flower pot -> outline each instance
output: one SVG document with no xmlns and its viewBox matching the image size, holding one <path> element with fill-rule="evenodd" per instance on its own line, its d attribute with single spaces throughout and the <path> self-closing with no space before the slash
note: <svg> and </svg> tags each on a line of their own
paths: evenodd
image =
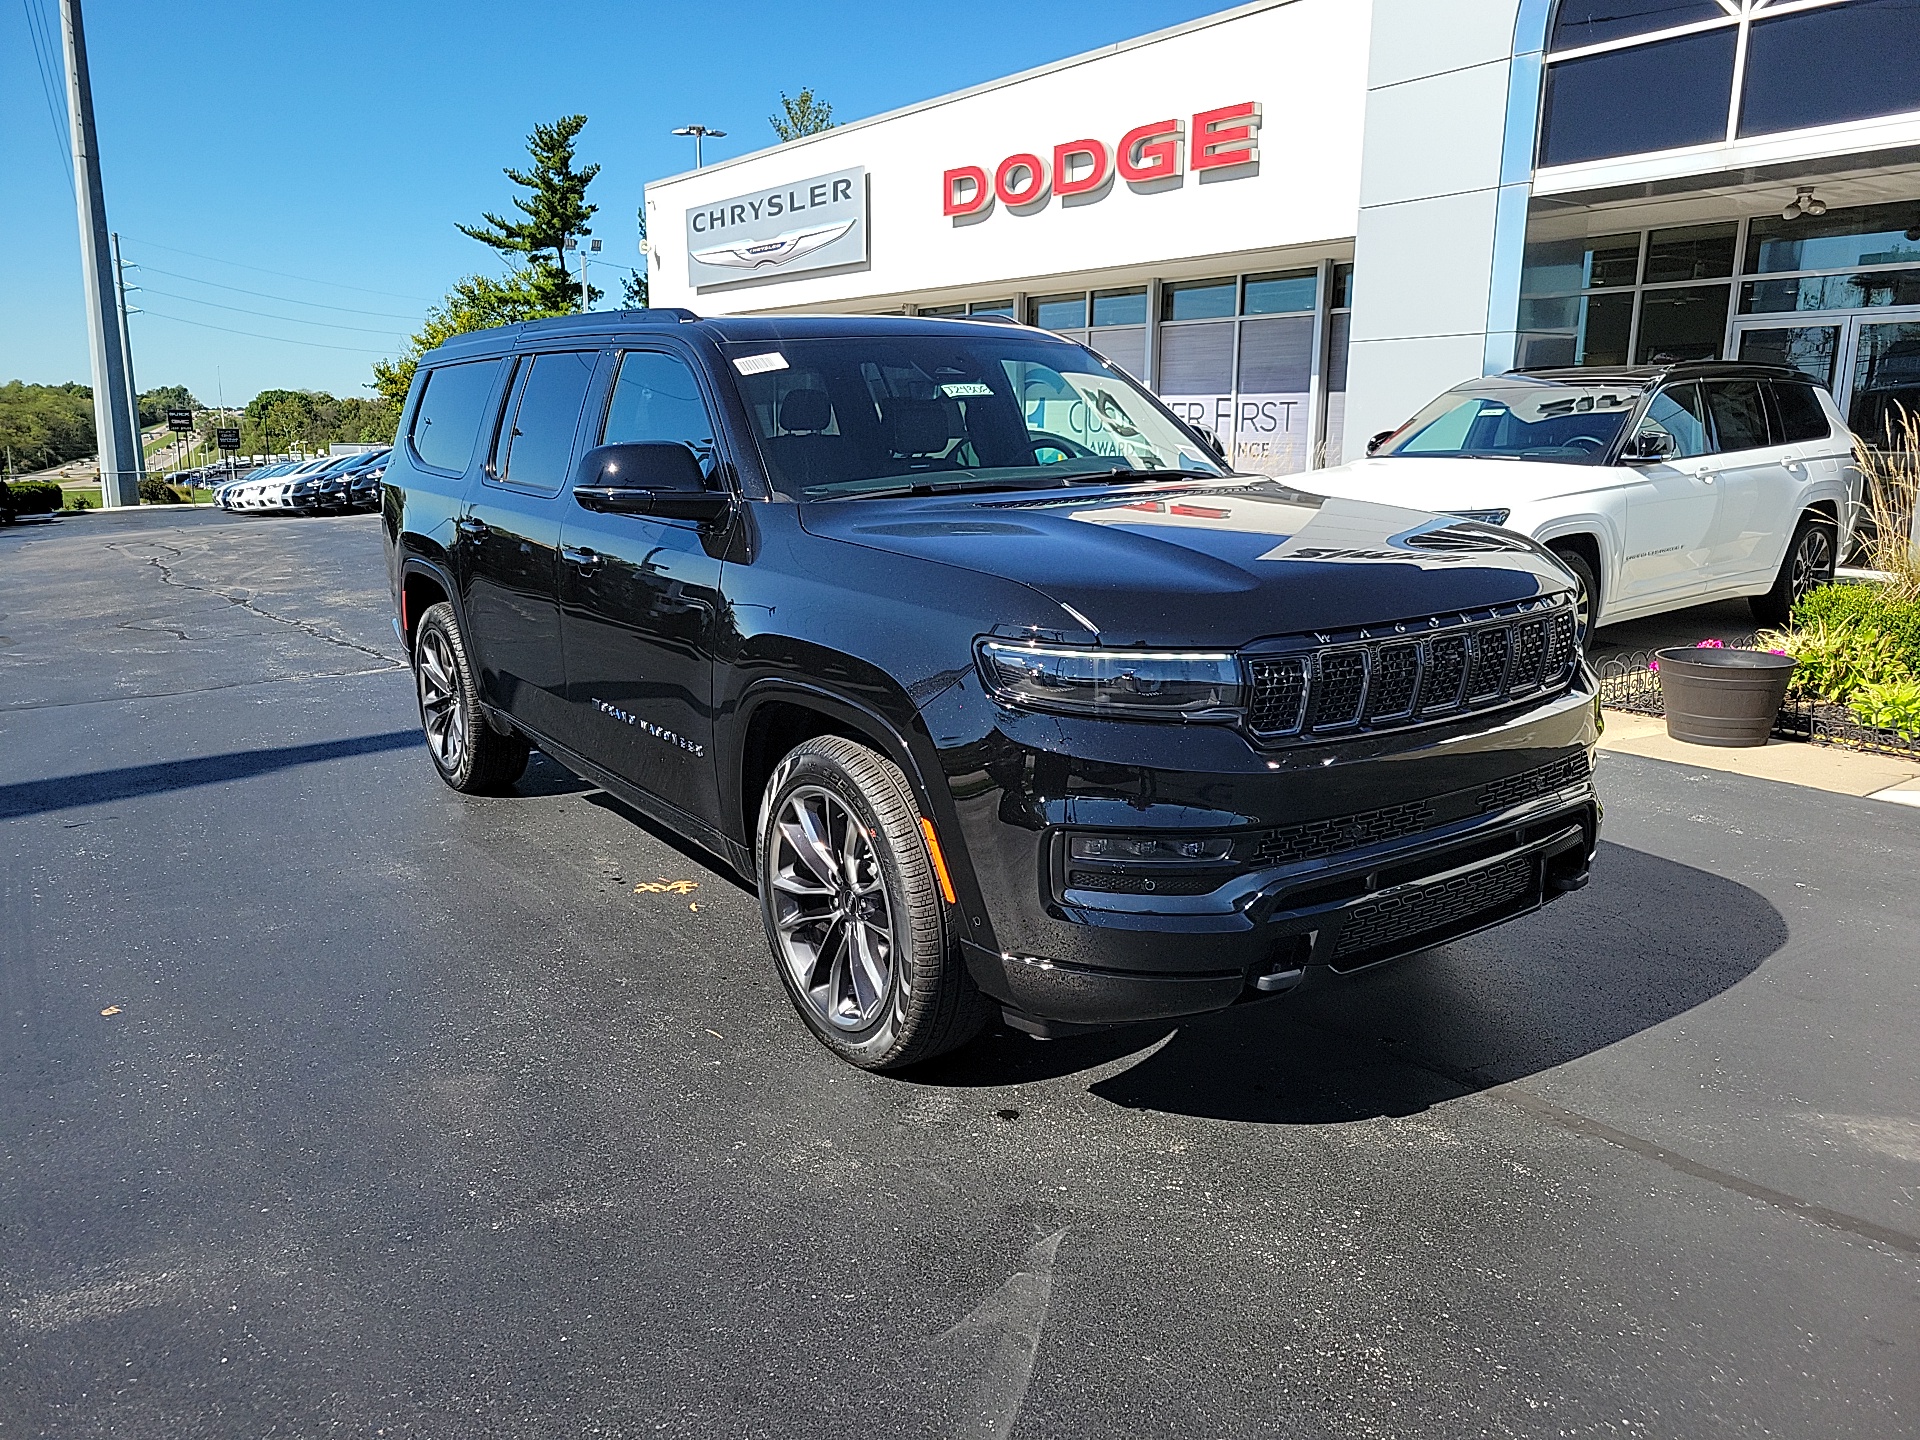
<svg viewBox="0 0 1920 1440">
<path fill-rule="evenodd" d="M 1670 737 L 1688 743 L 1722 747 L 1750 747 L 1766 745 L 1797 663 L 1791 658 L 1766 651 L 1729 648 L 1671 648 L 1657 652 L 1658 674 Z"/>
</svg>

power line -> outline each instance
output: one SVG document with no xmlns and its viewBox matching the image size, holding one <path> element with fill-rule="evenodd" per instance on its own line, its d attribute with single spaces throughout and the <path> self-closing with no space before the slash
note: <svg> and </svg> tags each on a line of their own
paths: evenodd
<svg viewBox="0 0 1920 1440">
<path fill-rule="evenodd" d="M 296 317 L 288 317 L 189 296 L 184 296 L 147 287 L 139 287 L 138 292 L 143 295 L 157 295 L 186 302 L 289 323 L 296 323 L 366 333 L 404 337 L 406 332 L 387 328 L 362 327 L 348 324 Z"/>
<path fill-rule="evenodd" d="M 269 292 L 262 292 L 213 281 L 157 267 L 129 262 L 146 273 L 163 275 L 236 293 L 312 308 L 318 308 L 378 318 L 389 318 L 417 322 L 421 317 L 417 315 L 392 312 L 373 312 L 358 308 L 301 300 Z"/>
<path fill-rule="evenodd" d="M 191 326 L 287 344 L 364 354 L 385 355 L 390 351 L 378 348 L 335 345 L 236 329 L 180 317 L 161 312 L 143 309 L 140 313 Z"/>
<path fill-rule="evenodd" d="M 38 71 L 58 151 L 71 185 L 74 179 L 66 132 L 60 117 L 61 107 L 56 98 L 57 87 L 53 78 L 59 71 L 53 60 L 58 53 L 49 37 L 43 39 L 43 29 L 47 24 L 44 10 L 36 8 L 34 0 L 22 0 Z"/>
<path fill-rule="evenodd" d="M 421 303 L 436 303 L 419 296 L 364 287 L 339 282 L 324 280 L 266 268 L 190 251 L 129 235 L 133 239 L 142 245 L 215 263 L 296 280 L 305 283 L 415 301 Z"/>
</svg>

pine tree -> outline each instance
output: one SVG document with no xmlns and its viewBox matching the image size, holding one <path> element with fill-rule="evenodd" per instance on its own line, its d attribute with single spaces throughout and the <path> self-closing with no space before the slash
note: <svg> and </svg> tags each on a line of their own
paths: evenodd
<svg viewBox="0 0 1920 1440">
<path fill-rule="evenodd" d="M 805 87 L 794 98 L 781 91 L 782 115 L 769 117 L 769 122 L 782 143 L 834 128 L 831 104 L 817 99 L 810 87 Z"/>
<path fill-rule="evenodd" d="M 579 285 L 564 242 L 592 234 L 588 222 L 598 209 L 586 201 L 587 188 L 600 170 L 598 163 L 575 169 L 575 140 L 588 118 L 577 113 L 548 124 L 536 124 L 527 144 L 533 163 L 530 173 L 505 167 L 506 178 L 531 193 L 513 197 L 513 205 L 526 218 L 509 220 L 485 211 L 480 225 L 458 224 L 460 231 L 507 256 L 525 256 L 524 273 L 538 308 L 551 313 L 570 313 L 579 309 Z"/>
<path fill-rule="evenodd" d="M 649 277 L 644 267 L 630 271 L 622 283 L 624 307 L 630 309 L 647 309 L 650 304 Z M 647 225 L 644 204 L 637 211 L 638 246 L 643 257 L 648 256 L 647 241 Z"/>
</svg>

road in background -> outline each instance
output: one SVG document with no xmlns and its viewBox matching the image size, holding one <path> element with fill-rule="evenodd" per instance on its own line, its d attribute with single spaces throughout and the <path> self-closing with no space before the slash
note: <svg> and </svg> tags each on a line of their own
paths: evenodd
<svg viewBox="0 0 1920 1440">
<path fill-rule="evenodd" d="M 433 777 L 390 624 L 376 518 L 276 520 L 148 512 L 90 515 L 0 537 L 0 1412 L 0 1434 L 1065 1436 L 1906 1436 L 1919 1429 L 1920 907 L 1913 881 L 1920 812 L 1615 755 L 1600 761 L 1608 824 L 1592 887 L 1525 921 L 1361 977 L 1210 1019 L 1045 1044 L 1005 1033 L 902 1079 L 860 1074 L 821 1052 L 786 1006 L 749 893 L 541 757 L 516 796 L 470 800 Z"/>
</svg>

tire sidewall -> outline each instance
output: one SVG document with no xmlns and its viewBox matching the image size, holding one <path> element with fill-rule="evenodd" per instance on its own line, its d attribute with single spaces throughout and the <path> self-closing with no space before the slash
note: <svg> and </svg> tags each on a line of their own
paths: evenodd
<svg viewBox="0 0 1920 1440">
<path fill-rule="evenodd" d="M 454 679 L 461 693 L 461 701 L 466 713 L 466 739 L 457 768 L 452 770 L 443 765 L 430 743 L 427 747 L 427 755 L 444 782 L 453 788 L 464 792 L 471 786 L 476 758 L 475 725 L 486 723 L 479 716 L 476 696 L 465 648 L 450 604 L 440 602 L 430 607 L 422 617 L 415 635 L 412 659 L 415 678 L 416 705 L 424 735 L 426 719 L 419 675 L 420 651 L 430 631 L 445 638 L 451 656 Z"/>
<path fill-rule="evenodd" d="M 781 980 L 796 1011 L 824 1045 L 862 1068 L 881 1068 L 906 1044 L 926 966 L 928 945 L 944 945 L 941 921 L 937 911 L 931 927 L 916 924 L 911 886 L 933 881 L 916 837 L 894 836 L 883 822 L 865 788 L 834 758 L 803 746 L 778 763 L 764 793 L 756 839 L 756 878 L 762 898 L 761 911 L 770 949 Z M 817 1014 L 793 977 L 777 933 L 771 901 L 772 826 L 790 794 L 806 785 L 830 791 L 867 828 L 886 890 L 895 944 L 889 995 L 880 1016 L 862 1031 L 841 1030 Z M 926 876 L 910 872 L 925 868 Z"/>
</svg>

